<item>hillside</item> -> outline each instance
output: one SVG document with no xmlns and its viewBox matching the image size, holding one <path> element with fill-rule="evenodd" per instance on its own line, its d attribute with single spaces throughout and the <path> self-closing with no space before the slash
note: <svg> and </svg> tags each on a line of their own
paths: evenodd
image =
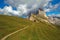
<svg viewBox="0 0 60 40">
<path fill-rule="evenodd" d="M 29 26 L 33 23 L 25 19 L 16 17 L 8 16 L 0 15 L 0 39 L 6 35 L 11 33 L 22 28 L 27 27 L 25 26 Z"/>
<path fill-rule="evenodd" d="M 60 34 L 59 36 L 60 32 L 60 28 L 57 27 L 51 24 L 46 22 L 42 22 L 39 20 L 38 24 L 37 22 L 33 22 L 26 19 L 16 17 L 10 16 L 8 16 L 0 15 L 0 39 L 9 34 L 15 31 L 23 28 L 28 26 L 29 27 L 25 29 L 12 35 L 6 38 L 8 39 L 5 40 L 60 40 Z M 38 19 L 37 18 L 37 20 L 38 20 Z"/>
</svg>

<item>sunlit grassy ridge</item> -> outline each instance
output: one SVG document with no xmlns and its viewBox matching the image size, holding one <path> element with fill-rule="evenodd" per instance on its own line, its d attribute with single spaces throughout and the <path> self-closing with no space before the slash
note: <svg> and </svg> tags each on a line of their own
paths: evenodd
<svg viewBox="0 0 60 40">
<path fill-rule="evenodd" d="M 13 35 L 7 38 L 7 40 L 60 40 L 60 37 L 59 32 L 57 28 L 51 25 L 42 23 L 37 23 L 39 24 L 34 24 L 32 25 L 28 28 L 24 30 Z"/>
<path fill-rule="evenodd" d="M 0 15 L 0 39 L 6 35 L 15 31 L 25 27 L 32 24 L 33 23 L 25 19 L 16 17 L 8 16 Z"/>
<path fill-rule="evenodd" d="M 9 35 L 8 34 L 20 29 L 21 29 L 28 26 L 28 28 L 21 31 L 8 37 L 6 40 L 60 40 L 60 28 L 58 28 L 51 24 L 47 24 L 49 23 L 39 21 L 39 23 L 29 21 L 29 20 L 21 18 L 9 16 L 6 16 L 0 15 L 0 39 L 4 37 L 5 35 Z"/>
</svg>

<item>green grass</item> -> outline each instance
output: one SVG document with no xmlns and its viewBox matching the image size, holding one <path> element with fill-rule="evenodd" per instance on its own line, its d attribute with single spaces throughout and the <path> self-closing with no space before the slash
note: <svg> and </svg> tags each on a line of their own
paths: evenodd
<svg viewBox="0 0 60 40">
<path fill-rule="evenodd" d="M 24 27 L 29 26 L 28 28 L 21 31 L 8 37 L 6 40 L 60 40 L 60 28 L 57 27 L 51 24 L 47 24 L 49 23 L 39 21 L 39 23 L 29 21 L 29 20 L 21 18 L 9 16 L 6 16 L 0 15 L 0 38 L 1 38 L 8 34 L 12 32 L 20 29 Z"/>
<path fill-rule="evenodd" d="M 44 22 L 43 24 L 43 22 L 39 22 L 39 23 L 32 24 L 31 26 L 24 30 L 13 35 L 7 38 L 6 40 L 60 40 L 60 34 L 59 36 L 60 32 L 59 29 L 51 24 L 48 24 Z"/>
<path fill-rule="evenodd" d="M 0 15 L 0 39 L 6 35 L 7 35 L 15 31 L 27 26 L 30 26 L 32 22 L 31 22 L 26 19 L 16 17 L 8 16 Z"/>
<path fill-rule="evenodd" d="M 24 30 L 13 35 L 7 38 L 6 40 L 60 40 L 60 36 L 59 33 L 60 33 L 56 27 L 52 26 L 48 25 L 50 24 L 46 25 L 48 24 L 38 23 L 40 24 L 34 24 L 32 25 L 28 28 Z"/>
</svg>

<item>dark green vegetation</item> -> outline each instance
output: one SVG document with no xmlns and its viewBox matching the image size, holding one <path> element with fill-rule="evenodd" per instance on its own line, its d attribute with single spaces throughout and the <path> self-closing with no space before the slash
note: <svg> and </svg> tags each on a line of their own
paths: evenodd
<svg viewBox="0 0 60 40">
<path fill-rule="evenodd" d="M 23 28 L 29 26 L 28 28 L 21 31 L 8 37 L 6 40 L 60 40 L 60 29 L 57 27 L 51 24 L 44 22 L 39 21 L 39 23 L 29 21 L 29 20 L 21 18 L 9 16 L 6 16 L 0 15 L 0 39 L 4 37 L 4 36 L 9 34 L 10 33 Z"/>
</svg>

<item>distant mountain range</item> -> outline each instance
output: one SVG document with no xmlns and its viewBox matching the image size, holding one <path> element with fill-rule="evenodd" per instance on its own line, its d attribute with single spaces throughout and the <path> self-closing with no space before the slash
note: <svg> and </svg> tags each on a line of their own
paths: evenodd
<svg viewBox="0 0 60 40">
<path fill-rule="evenodd" d="M 56 25 L 60 25 L 60 17 L 56 16 L 48 16 L 48 18 L 50 22 L 51 23 Z"/>
</svg>

